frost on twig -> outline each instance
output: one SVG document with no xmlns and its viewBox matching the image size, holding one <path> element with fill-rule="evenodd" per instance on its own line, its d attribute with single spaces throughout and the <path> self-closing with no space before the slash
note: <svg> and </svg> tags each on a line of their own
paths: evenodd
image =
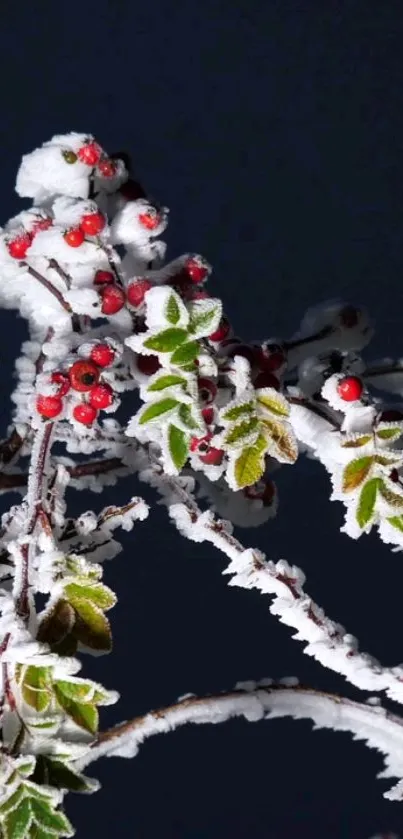
<svg viewBox="0 0 403 839">
<path fill-rule="evenodd" d="M 364 741 L 369 748 L 374 748 L 384 756 L 384 768 L 377 777 L 398 778 L 399 782 L 383 795 L 391 800 L 400 800 L 403 795 L 403 724 L 401 718 L 390 713 L 377 704 L 363 704 L 330 694 L 295 685 L 274 684 L 267 679 L 257 683 L 250 682 L 230 692 L 199 698 L 193 695 L 170 706 L 133 719 L 100 734 L 87 754 L 77 760 L 77 767 L 81 770 L 100 757 L 105 756 L 134 757 L 145 740 L 156 734 L 169 732 L 184 724 L 222 723 L 236 717 L 244 717 L 249 723 L 290 716 L 296 719 L 312 719 L 315 729 L 327 728 L 337 731 L 351 732 L 355 740 Z"/>
</svg>

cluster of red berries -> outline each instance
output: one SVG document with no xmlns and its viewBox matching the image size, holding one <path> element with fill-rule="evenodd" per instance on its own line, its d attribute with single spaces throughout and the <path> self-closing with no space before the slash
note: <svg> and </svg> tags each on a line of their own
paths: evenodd
<svg viewBox="0 0 403 839">
<path fill-rule="evenodd" d="M 95 142 L 88 142 L 78 149 L 77 153 L 71 150 L 65 150 L 61 153 L 66 163 L 73 164 L 78 160 L 92 168 L 96 167 L 96 171 L 103 177 L 110 178 L 116 174 L 117 169 L 117 165 L 115 161 L 105 156 L 101 147 Z"/>
<path fill-rule="evenodd" d="M 63 411 L 63 398 L 71 389 L 81 394 L 88 394 L 88 401 L 82 401 L 73 407 L 73 416 L 77 421 L 86 425 L 91 425 L 97 417 L 98 411 L 110 407 L 114 398 L 113 390 L 109 384 L 100 382 L 100 374 L 103 368 L 109 367 L 114 361 L 115 353 L 111 346 L 105 342 L 93 345 L 88 360 L 76 360 L 66 372 L 57 371 L 51 374 L 50 382 L 58 388 L 54 395 L 38 395 L 36 402 L 37 411 L 46 419 L 54 419 Z"/>
<path fill-rule="evenodd" d="M 251 367 L 252 380 L 255 388 L 272 387 L 279 390 L 280 386 L 279 375 L 278 371 L 286 365 L 287 358 L 286 351 L 281 345 L 273 343 L 272 344 L 256 345 L 243 343 L 240 339 L 233 337 L 221 341 L 220 354 L 226 359 L 231 359 L 238 355 L 245 358 L 249 363 Z"/>
<path fill-rule="evenodd" d="M 94 237 L 100 234 L 106 225 L 106 221 L 104 215 L 99 211 L 93 211 L 82 216 L 80 223 L 77 227 L 72 227 L 63 234 L 64 241 L 71 247 L 76 248 L 81 246 L 85 240 L 86 236 Z"/>
<path fill-rule="evenodd" d="M 210 442 L 213 436 L 212 432 L 208 432 L 207 434 L 201 437 L 192 437 L 190 443 L 190 451 L 196 453 L 201 461 L 207 465 L 221 465 L 224 455 L 224 451 L 213 446 L 211 446 Z"/>
<path fill-rule="evenodd" d="M 123 288 L 116 284 L 116 279 L 113 273 L 108 270 L 97 270 L 94 277 L 93 282 L 97 289 L 102 301 L 102 313 L 109 316 L 117 313 L 123 308 L 126 302 L 126 294 Z"/>
<path fill-rule="evenodd" d="M 53 219 L 49 216 L 39 216 L 33 223 L 31 230 L 27 231 L 23 228 L 14 236 L 7 237 L 6 244 L 7 249 L 11 257 L 18 260 L 24 260 L 28 250 L 38 232 L 49 229 L 53 224 Z"/>
</svg>

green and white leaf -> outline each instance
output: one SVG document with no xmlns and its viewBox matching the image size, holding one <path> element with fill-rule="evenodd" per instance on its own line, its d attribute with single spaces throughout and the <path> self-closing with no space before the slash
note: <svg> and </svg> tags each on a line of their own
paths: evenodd
<svg viewBox="0 0 403 839">
<path fill-rule="evenodd" d="M 268 453 L 281 463 L 285 463 L 292 464 L 297 460 L 299 451 L 297 441 L 291 424 L 278 419 L 269 418 L 268 413 L 263 421 L 261 420 L 260 426 L 267 440 L 267 447 Z"/>
<path fill-rule="evenodd" d="M 180 326 L 187 329 L 189 321 L 189 315 L 186 307 L 178 293 L 169 286 L 163 285 L 154 287 L 148 291 L 145 299 L 146 319 L 147 327 L 151 330 L 157 331 L 170 325 Z M 174 319 L 179 312 L 179 316 L 176 321 Z"/>
<path fill-rule="evenodd" d="M 265 465 L 265 455 L 267 448 L 267 442 L 264 436 L 260 434 L 257 439 L 254 445 L 245 447 L 239 452 L 230 455 L 226 473 L 226 478 L 230 488 L 236 491 L 247 486 L 250 486 L 258 481 L 264 473 Z"/>
<path fill-rule="evenodd" d="M 230 425 L 222 436 L 222 446 L 225 450 L 230 451 L 234 449 L 244 448 L 246 446 L 251 446 L 255 443 L 259 436 L 260 430 L 260 424 L 256 416 L 252 415 L 240 419 L 238 422 Z"/>
<path fill-rule="evenodd" d="M 200 347 L 198 341 L 191 340 L 183 343 L 173 352 L 169 359 L 169 364 L 180 368 L 183 367 L 187 369 L 193 368 L 195 360 L 198 358 Z"/>
<path fill-rule="evenodd" d="M 381 422 L 374 430 L 374 434 L 375 433 L 378 441 L 385 441 L 388 443 L 393 442 L 399 438 L 403 434 L 403 429 L 400 425 Z"/>
<path fill-rule="evenodd" d="M 189 325 L 189 334 L 196 338 L 206 337 L 215 332 L 222 318 L 222 300 L 211 298 L 191 301 L 188 305 L 188 310 L 190 318 Z"/>
<path fill-rule="evenodd" d="M 169 373 L 164 371 L 162 374 L 159 372 L 153 375 L 145 389 L 148 394 L 152 394 L 154 399 L 155 393 L 169 389 L 181 387 L 181 388 L 186 387 L 187 381 L 185 377 L 175 373 Z"/>
<path fill-rule="evenodd" d="M 74 835 L 74 830 L 71 824 L 63 812 L 59 810 L 53 796 L 45 793 L 41 787 L 31 782 L 23 782 L 11 790 L 7 798 L 3 798 L 0 804 L 0 821 L 3 839 L 50 839 L 50 837 L 70 837 Z"/>
<path fill-rule="evenodd" d="M 371 478 L 365 483 L 360 492 L 356 512 L 356 519 L 360 528 L 363 529 L 373 522 L 375 517 L 377 493 L 380 486 L 381 479 L 377 478 Z"/>
<path fill-rule="evenodd" d="M 344 469 L 342 481 L 342 492 L 347 493 L 352 492 L 358 488 L 365 480 L 368 476 L 373 466 L 374 460 L 374 455 L 368 455 L 353 460 L 348 463 Z"/>
<path fill-rule="evenodd" d="M 156 353 L 172 353 L 187 341 L 187 332 L 185 329 L 178 327 L 170 327 L 143 339 L 143 347 L 146 349 Z"/>
<path fill-rule="evenodd" d="M 206 429 L 206 425 L 203 416 L 199 407 L 195 402 L 190 404 L 180 404 L 177 411 L 170 421 L 178 428 L 192 436 L 198 436 L 199 433 L 205 433 Z"/>
<path fill-rule="evenodd" d="M 273 388 L 267 387 L 256 390 L 256 399 L 258 411 L 258 415 L 265 419 L 267 414 L 281 419 L 285 419 L 289 416 L 290 412 L 289 404 L 285 397 Z"/>
<path fill-rule="evenodd" d="M 167 469 L 167 465 L 165 462 L 165 467 L 169 474 L 179 474 L 188 459 L 189 451 L 190 433 L 170 424 L 166 431 L 166 445 L 164 454 L 168 456 L 170 469 Z"/>
<path fill-rule="evenodd" d="M 143 425 L 154 422 L 162 424 L 169 419 L 176 410 L 180 404 L 178 400 L 167 395 L 165 398 L 147 404 L 140 409 L 136 416 L 136 419 L 139 425 Z"/>
<path fill-rule="evenodd" d="M 242 397 L 234 399 L 221 409 L 219 413 L 220 422 L 224 425 L 235 422 L 241 419 L 246 419 L 256 415 L 256 402 L 254 397 L 250 398 L 250 394 L 246 394 L 242 399 Z"/>
</svg>

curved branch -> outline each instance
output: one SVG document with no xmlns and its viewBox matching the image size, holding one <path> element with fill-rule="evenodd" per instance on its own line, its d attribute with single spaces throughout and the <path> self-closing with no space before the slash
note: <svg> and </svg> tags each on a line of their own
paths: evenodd
<svg viewBox="0 0 403 839">
<path fill-rule="evenodd" d="M 81 769 L 102 756 L 134 757 L 145 740 L 158 733 L 167 733 L 180 726 L 190 723 L 220 723 L 236 717 L 243 717 L 250 722 L 273 718 L 290 716 L 296 719 L 311 719 L 317 728 L 328 728 L 338 731 L 350 732 L 357 739 L 365 741 L 368 747 L 381 751 L 385 759 L 385 766 L 380 776 L 388 778 L 399 778 L 398 784 L 384 794 L 387 799 L 396 800 L 403 798 L 403 758 L 403 720 L 377 705 L 359 703 L 337 695 L 321 692 L 297 685 L 277 684 L 268 684 L 269 680 L 263 682 L 241 684 L 232 691 L 200 698 L 190 695 L 169 706 L 120 724 L 100 734 L 87 753 L 77 761 L 77 767 Z"/>
</svg>

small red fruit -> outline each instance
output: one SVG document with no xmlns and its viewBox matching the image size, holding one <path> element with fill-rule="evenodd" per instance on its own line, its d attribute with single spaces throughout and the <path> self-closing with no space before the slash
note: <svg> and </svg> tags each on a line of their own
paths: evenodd
<svg viewBox="0 0 403 839">
<path fill-rule="evenodd" d="M 38 412 L 44 417 L 49 418 L 53 418 L 57 416 L 61 413 L 63 406 L 62 399 L 57 395 L 38 395 L 36 402 L 36 408 Z"/>
<path fill-rule="evenodd" d="M 232 359 L 237 355 L 243 357 L 247 359 L 251 366 L 256 363 L 256 350 L 248 345 L 240 343 L 237 343 L 229 346 L 225 353 L 226 357 Z"/>
<path fill-rule="evenodd" d="M 101 289 L 102 305 L 102 313 L 108 315 L 112 315 L 120 311 L 125 304 L 126 299 L 124 291 L 117 286 L 110 284 Z"/>
<path fill-rule="evenodd" d="M 77 391 L 82 392 L 90 391 L 94 385 L 98 382 L 99 376 L 99 370 L 95 364 L 89 361 L 84 361 L 75 361 L 69 371 L 69 375 L 71 387 Z"/>
<path fill-rule="evenodd" d="M 246 497 L 253 500 L 260 500 L 263 502 L 263 506 L 270 506 L 274 498 L 276 489 L 275 485 L 270 479 L 266 482 L 264 481 L 260 481 L 250 486 L 245 487 L 243 492 Z"/>
<path fill-rule="evenodd" d="M 213 424 L 214 418 L 214 408 L 210 406 L 209 406 L 202 408 L 202 415 L 205 422 L 208 426 Z"/>
<path fill-rule="evenodd" d="M 91 425 L 96 418 L 97 414 L 97 409 L 91 405 L 87 403 L 80 403 L 74 407 L 73 411 L 73 415 L 76 420 L 81 423 L 87 425 Z"/>
<path fill-rule="evenodd" d="M 117 170 L 117 164 L 112 160 L 108 158 L 99 161 L 98 170 L 103 177 L 108 178 L 112 178 L 116 174 Z"/>
<path fill-rule="evenodd" d="M 79 228 L 72 228 L 64 233 L 64 240 L 69 246 L 74 248 L 79 247 L 83 243 L 85 239 L 85 235 L 83 231 Z"/>
<path fill-rule="evenodd" d="M 115 357 L 115 353 L 113 349 L 107 344 L 97 344 L 91 349 L 90 358 L 94 363 L 100 367 L 107 367 L 112 364 Z"/>
<path fill-rule="evenodd" d="M 256 389 L 268 387 L 271 387 L 277 390 L 281 389 L 279 381 L 275 375 L 269 372 L 261 371 L 257 375 L 253 382 L 255 390 Z"/>
<path fill-rule="evenodd" d="M 123 197 L 128 201 L 133 201 L 142 198 L 146 197 L 144 190 L 140 184 L 133 179 L 129 178 L 118 190 L 119 194 Z"/>
<path fill-rule="evenodd" d="M 115 278 L 112 272 L 105 270 L 97 270 L 94 277 L 93 281 L 95 285 L 110 284 L 114 282 Z"/>
<path fill-rule="evenodd" d="M 230 324 L 227 318 L 223 316 L 217 330 L 208 336 L 209 340 L 219 343 L 220 342 L 227 338 L 231 328 Z"/>
<path fill-rule="evenodd" d="M 213 381 L 209 379 L 204 377 L 200 377 L 198 381 L 198 385 L 199 395 L 201 400 L 203 404 L 207 405 L 211 404 L 214 400 L 216 396 L 217 392 L 217 385 Z"/>
<path fill-rule="evenodd" d="M 94 236 L 99 234 L 104 228 L 106 223 L 104 215 L 100 212 L 96 212 L 92 213 L 86 214 L 82 217 L 80 224 L 80 229 L 87 235 Z"/>
<path fill-rule="evenodd" d="M 51 382 L 58 386 L 57 396 L 64 396 L 70 389 L 70 380 L 67 374 L 57 371 L 51 374 Z"/>
<path fill-rule="evenodd" d="M 184 267 L 188 276 L 192 281 L 193 283 L 197 284 L 203 282 L 210 273 L 211 269 L 210 265 L 199 255 L 195 255 L 186 260 Z"/>
<path fill-rule="evenodd" d="M 127 291 L 127 299 L 130 304 L 136 308 L 140 307 L 143 303 L 146 292 L 153 287 L 151 282 L 146 279 L 139 279 L 129 284 Z"/>
<path fill-rule="evenodd" d="M 157 356 L 153 355 L 138 355 L 136 359 L 137 368 L 142 374 L 151 376 L 160 369 L 161 365 Z"/>
<path fill-rule="evenodd" d="M 53 220 L 49 217 L 44 218 L 39 218 L 34 221 L 32 229 L 32 235 L 36 235 L 39 232 L 44 231 L 48 229 L 53 226 Z"/>
<path fill-rule="evenodd" d="M 139 214 L 138 218 L 140 223 L 149 230 L 154 230 L 160 223 L 161 217 L 154 208 L 150 208 L 147 212 Z"/>
<path fill-rule="evenodd" d="M 257 348 L 258 355 L 257 356 L 257 363 L 262 370 L 269 372 L 273 372 L 281 368 L 284 364 L 286 360 L 286 356 L 282 347 L 277 344 L 266 344 L 261 347 Z"/>
<path fill-rule="evenodd" d="M 360 399 L 363 392 L 363 385 L 361 379 L 355 376 L 347 376 L 340 381 L 337 387 L 338 395 L 345 401 L 351 402 L 352 401 L 356 401 Z"/>
<path fill-rule="evenodd" d="M 210 446 L 210 441 L 213 435 L 210 432 L 200 438 L 192 437 L 190 443 L 190 451 L 197 452 L 201 461 L 208 465 L 217 465 L 221 464 L 224 454 L 223 450 Z"/>
<path fill-rule="evenodd" d="M 101 157 L 102 151 L 101 147 L 97 143 L 93 142 L 87 143 L 78 150 L 77 155 L 81 162 L 82 162 L 89 166 L 94 167 L 99 161 Z"/>
<path fill-rule="evenodd" d="M 30 246 L 32 242 L 32 237 L 29 233 L 23 232 L 10 241 L 7 242 L 7 248 L 10 255 L 11 256 L 16 259 L 21 260 L 25 258 L 27 251 Z"/>
<path fill-rule="evenodd" d="M 394 482 L 398 482 L 399 480 L 399 473 L 397 469 L 395 468 L 393 468 L 390 473 L 389 475 L 389 479 Z"/>
<path fill-rule="evenodd" d="M 89 401 L 91 406 L 96 409 L 104 409 L 110 406 L 113 402 L 114 396 L 112 388 L 107 383 L 96 385 L 91 391 L 89 395 Z"/>
</svg>

